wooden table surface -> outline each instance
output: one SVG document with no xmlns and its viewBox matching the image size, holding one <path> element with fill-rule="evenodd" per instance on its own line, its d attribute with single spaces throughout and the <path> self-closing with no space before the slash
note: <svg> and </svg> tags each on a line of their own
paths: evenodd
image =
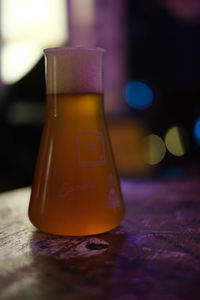
<svg viewBox="0 0 200 300">
<path fill-rule="evenodd" d="M 91 237 L 71 238 L 48 235 L 37 231 L 30 223 L 27 216 L 27 210 L 30 193 L 30 189 L 26 188 L 0 194 L 0 299 L 100 299 L 129 300 L 148 299 L 157 300 L 200 299 L 200 179 L 195 177 L 189 177 L 184 179 L 163 181 L 159 180 L 140 181 L 128 180 L 122 181 L 122 189 L 126 205 L 126 217 L 119 227 L 108 233 Z"/>
</svg>

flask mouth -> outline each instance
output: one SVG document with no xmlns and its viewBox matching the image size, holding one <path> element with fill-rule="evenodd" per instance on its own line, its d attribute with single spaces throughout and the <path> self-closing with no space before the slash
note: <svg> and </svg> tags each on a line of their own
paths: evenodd
<svg viewBox="0 0 200 300">
<path fill-rule="evenodd" d="M 95 47 L 79 46 L 66 46 L 61 47 L 47 48 L 46 48 L 43 50 L 45 54 L 65 54 L 67 52 L 81 51 L 82 52 L 86 51 L 97 52 L 101 52 L 102 54 L 106 52 L 107 51 L 103 48 L 99 47 Z"/>
</svg>

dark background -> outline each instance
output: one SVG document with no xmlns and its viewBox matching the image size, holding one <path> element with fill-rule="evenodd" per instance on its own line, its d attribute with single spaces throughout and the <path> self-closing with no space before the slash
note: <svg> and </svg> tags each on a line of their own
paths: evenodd
<svg viewBox="0 0 200 300">
<path fill-rule="evenodd" d="M 199 161 L 199 145 L 194 138 L 193 131 L 195 120 L 200 114 L 200 89 L 199 85 L 200 79 L 200 23 L 197 17 L 186 19 L 176 16 L 157 1 L 146 1 L 142 0 L 134 1 L 124 1 L 126 14 L 124 24 L 126 38 L 127 74 L 128 80 L 140 79 L 149 83 L 154 91 L 155 98 L 152 106 L 144 111 L 139 111 L 129 108 L 121 117 L 126 119 L 126 115 L 139 118 L 145 121 L 153 132 L 163 137 L 168 128 L 174 125 L 180 125 L 187 129 L 189 136 L 189 147 L 185 156 L 181 158 L 175 157 L 168 153 L 165 158 L 163 164 L 179 164 L 188 161 Z M 44 68 L 44 62 L 42 58 L 35 67 L 22 79 L 7 89 L 0 108 L 0 132 L 1 140 L 0 155 L 1 159 L 0 178 L 0 191 L 31 185 L 45 114 L 45 91 Z M 24 114 L 20 112 L 28 112 L 28 117 L 24 118 Z"/>
</svg>

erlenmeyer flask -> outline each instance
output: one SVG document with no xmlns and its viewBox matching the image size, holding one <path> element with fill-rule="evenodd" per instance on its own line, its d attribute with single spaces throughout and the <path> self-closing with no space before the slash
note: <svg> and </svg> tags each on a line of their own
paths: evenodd
<svg viewBox="0 0 200 300">
<path fill-rule="evenodd" d="M 47 101 L 47 113 L 35 173 L 29 209 L 29 217 L 32 223 L 40 230 L 51 234 L 81 236 L 102 233 L 115 228 L 120 222 L 124 215 L 124 204 L 122 198 L 118 179 L 113 159 L 110 141 L 104 117 L 103 96 L 103 80 L 102 71 L 104 50 L 99 48 L 71 47 L 62 47 L 60 48 L 51 48 L 44 50 L 45 54 Z"/>
</svg>

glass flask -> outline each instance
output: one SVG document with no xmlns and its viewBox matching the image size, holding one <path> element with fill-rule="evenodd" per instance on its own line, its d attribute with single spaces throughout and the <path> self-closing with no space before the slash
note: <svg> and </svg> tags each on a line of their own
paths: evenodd
<svg viewBox="0 0 200 300">
<path fill-rule="evenodd" d="M 72 47 L 60 47 L 44 49 L 45 56 L 47 103 L 47 113 L 37 161 L 29 207 L 29 217 L 33 225 L 44 232 L 60 235 L 80 236 L 98 234 L 108 231 L 116 227 L 124 217 L 124 206 L 117 174 L 113 158 L 111 146 L 104 116 L 103 93 L 103 60 L 104 50 L 100 48 Z"/>
</svg>

